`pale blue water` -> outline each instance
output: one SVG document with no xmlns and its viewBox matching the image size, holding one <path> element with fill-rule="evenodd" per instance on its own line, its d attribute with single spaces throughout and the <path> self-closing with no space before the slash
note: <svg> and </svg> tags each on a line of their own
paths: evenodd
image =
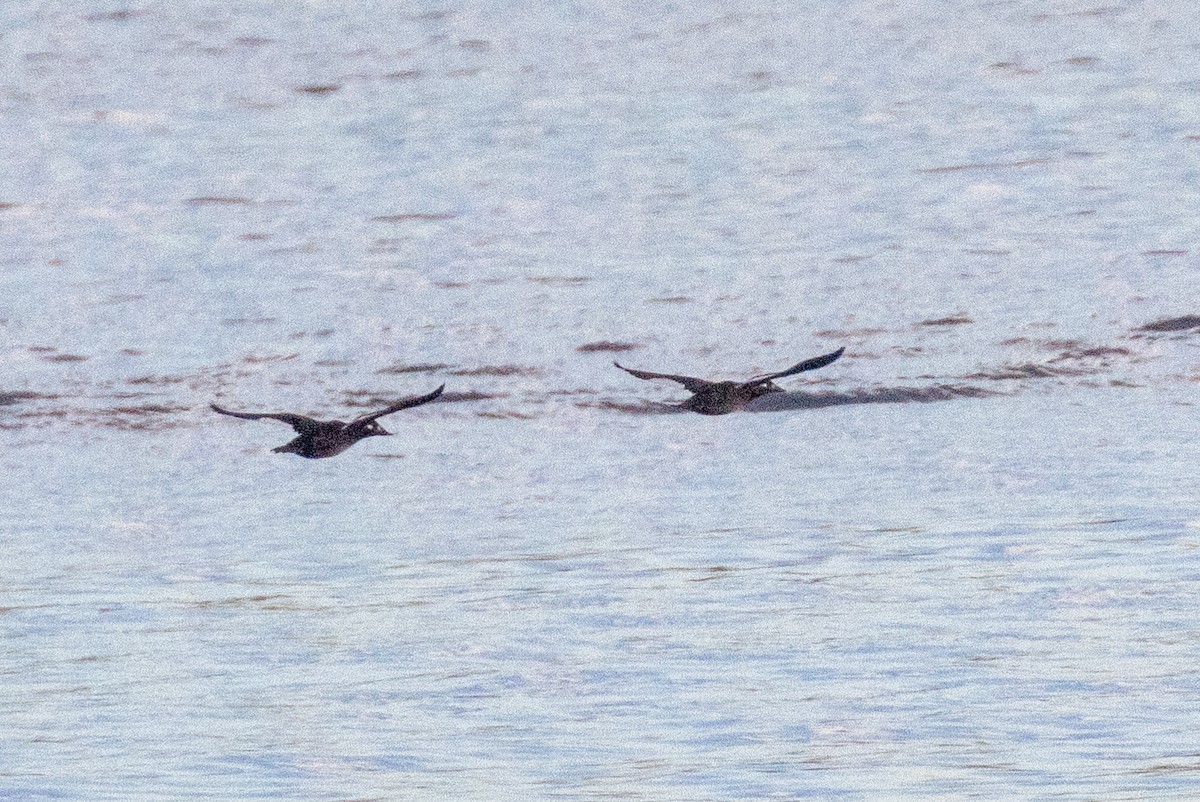
<svg viewBox="0 0 1200 802">
<path fill-rule="evenodd" d="M 1196 313 L 1196 202 L 1200 144 L 1200 13 L 1184 4 L 917 4 L 682 6 L 297 4 L 0 6 L 0 140 L 9 144 L 0 191 L 0 473 L 0 799 L 1188 799 L 1198 793 L 1200 516 L 1195 499 L 1197 328 L 1144 333 L 1142 325 Z M 394 437 L 367 440 L 336 459 L 312 461 L 269 453 L 292 436 L 285 426 L 216 417 L 207 404 L 344 416 L 446 383 L 449 400 L 388 418 Z M 793 392 L 724 418 L 657 413 L 687 395 L 677 384 L 640 382 L 609 364 L 722 378 L 778 369 L 845 344 L 848 353 L 832 367 L 782 381 Z M 605 340 L 628 350 L 575 350 Z"/>
</svg>

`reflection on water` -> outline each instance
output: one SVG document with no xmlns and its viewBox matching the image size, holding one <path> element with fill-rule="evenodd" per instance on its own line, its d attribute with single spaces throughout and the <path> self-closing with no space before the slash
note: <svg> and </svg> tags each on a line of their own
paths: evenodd
<svg viewBox="0 0 1200 802">
<path fill-rule="evenodd" d="M 1196 777 L 1195 422 L 1197 323 L 1191 268 L 1199 133 L 1195 84 L 1180 73 L 1198 45 L 1190 5 L 959 4 L 894 4 L 640 8 L 491 4 L 405 9 L 373 2 L 226 9 L 186 2 L 156 8 L 0 5 L 7 68 L 0 94 L 0 139 L 13 146 L 0 196 L 0 469 L 5 477 L 0 516 L 0 729 L 5 747 L 0 797 L 18 799 L 569 799 L 1190 798 Z M 271 454 L 279 429 L 225 425 L 208 404 L 345 417 L 446 382 L 442 399 L 396 419 L 395 434 L 326 461 Z M 845 345 L 844 358 L 736 415 L 677 414 L 681 388 L 630 382 L 613 357 L 705 377 L 752 375 Z"/>
</svg>

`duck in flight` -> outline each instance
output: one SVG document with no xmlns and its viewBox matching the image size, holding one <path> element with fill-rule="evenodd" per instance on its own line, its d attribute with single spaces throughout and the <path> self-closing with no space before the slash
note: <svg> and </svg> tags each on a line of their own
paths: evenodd
<svg viewBox="0 0 1200 802">
<path fill-rule="evenodd" d="M 726 381 L 714 382 L 698 378 L 630 369 L 613 362 L 615 366 L 640 379 L 668 379 L 681 384 L 694 395 L 681 404 L 680 408 L 708 415 L 720 415 L 739 410 L 760 396 L 783 391 L 772 380 L 827 366 L 837 360 L 844 352 L 844 347 L 834 352 L 803 361 L 783 371 L 754 377 L 744 382 Z"/>
<path fill-rule="evenodd" d="M 273 453 L 293 453 L 306 458 L 318 458 L 331 457 L 341 453 L 362 439 L 370 436 L 391 435 L 376 420 L 381 417 L 405 409 L 428 403 L 438 398 L 444 390 L 444 384 L 429 394 L 400 400 L 382 410 L 361 416 L 348 423 L 339 420 L 321 421 L 302 415 L 290 413 L 245 413 L 229 411 L 214 404 L 209 405 L 217 413 L 247 420 L 270 419 L 279 420 L 292 426 L 299 436 L 282 446 L 273 449 Z"/>
</svg>

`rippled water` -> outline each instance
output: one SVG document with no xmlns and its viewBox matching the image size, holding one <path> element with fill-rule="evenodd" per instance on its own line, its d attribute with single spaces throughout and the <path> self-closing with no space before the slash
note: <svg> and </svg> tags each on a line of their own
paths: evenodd
<svg viewBox="0 0 1200 802">
<path fill-rule="evenodd" d="M 6 481 L 0 516 L 0 799 L 531 799 L 1185 799 L 1196 794 L 1200 636 L 1192 399 L 1199 376 L 1195 241 L 1200 143 L 1199 19 L 1189 3 L 940 3 L 582 6 L 204 3 L 0 5 L 0 140 L 11 144 L 0 194 L 0 466 Z M 393 438 L 371 438 L 333 460 L 271 455 L 292 434 L 283 424 L 222 419 L 207 404 L 344 417 L 446 383 L 444 401 L 387 418 Z M 640 382 L 610 364 L 724 379 L 774 371 L 845 345 L 845 357 L 730 416 L 665 414 L 688 393 L 671 382 Z"/>
</svg>

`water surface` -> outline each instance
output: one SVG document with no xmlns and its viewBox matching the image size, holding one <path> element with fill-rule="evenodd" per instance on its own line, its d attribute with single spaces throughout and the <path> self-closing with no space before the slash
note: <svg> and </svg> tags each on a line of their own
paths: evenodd
<svg viewBox="0 0 1200 802">
<path fill-rule="evenodd" d="M 905 4 L 587 7 L 208 4 L 125 6 L 82 2 L 0 10 L 0 139 L 13 144 L 0 197 L 0 469 L 6 478 L 1 517 L 0 797 L 18 799 L 965 799 L 1180 799 L 1195 795 L 1198 643 L 1193 399 L 1197 378 L 1195 213 L 1200 123 L 1194 10 L 1187 4 L 927 3 Z M 292 436 L 284 425 L 220 419 L 206 405 L 346 417 L 446 383 L 446 399 L 387 419 L 394 433 L 320 462 L 269 453 Z M 827 369 L 783 380 L 788 391 L 721 419 L 672 412 L 682 387 L 638 381 L 610 364 L 723 379 L 776 370 L 845 345 L 847 355 Z"/>
</svg>

